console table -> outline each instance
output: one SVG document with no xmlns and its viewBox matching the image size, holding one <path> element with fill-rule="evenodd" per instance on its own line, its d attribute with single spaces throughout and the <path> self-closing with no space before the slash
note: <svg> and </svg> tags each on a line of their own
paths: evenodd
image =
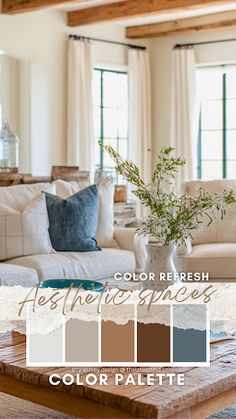
<svg viewBox="0 0 236 419">
<path fill-rule="evenodd" d="M 89 172 L 85 171 L 80 171 L 78 166 L 53 166 L 51 172 L 51 176 L 33 176 L 30 174 L 23 174 L 14 172 L 8 173 L 0 172 L 0 187 L 5 186 L 11 186 L 21 184 L 47 183 L 49 183 L 55 180 L 59 179 L 68 180 L 66 181 L 75 180 L 89 179 Z"/>
</svg>

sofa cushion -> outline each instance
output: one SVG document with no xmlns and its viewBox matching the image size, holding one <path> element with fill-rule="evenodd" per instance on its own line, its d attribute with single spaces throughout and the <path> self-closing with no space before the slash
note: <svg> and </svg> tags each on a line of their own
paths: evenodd
<svg viewBox="0 0 236 419">
<path fill-rule="evenodd" d="M 85 179 L 67 181 L 60 179 L 58 179 L 52 183 L 55 185 L 56 191 L 56 195 L 60 196 L 61 198 L 66 199 L 70 196 L 83 189 L 90 186 L 89 178 L 83 178 Z"/>
<path fill-rule="evenodd" d="M 30 256 L 14 259 L 7 262 L 11 264 L 27 267 L 36 270 L 39 278 L 39 280 L 54 279 L 75 279 L 100 280 L 113 277 L 116 272 L 120 272 L 122 273 L 135 271 L 135 257 L 133 253 L 134 252 L 117 249 L 110 249 L 106 248 L 99 252 L 74 252 L 66 253 L 66 252 L 51 254 Z"/>
<path fill-rule="evenodd" d="M 50 240 L 48 230 L 49 224 L 45 198 L 44 194 L 41 193 L 28 202 L 23 211 L 24 212 L 17 211 L 5 205 L 0 204 L 0 260 L 4 260 L 11 259 L 15 257 L 30 255 L 41 253 L 50 253 L 54 252 Z"/>
<path fill-rule="evenodd" d="M 42 191 L 48 192 L 53 194 L 56 191 L 55 186 L 49 183 L 40 183 L 36 184 L 24 185 L 19 185 L 8 187 L 0 187 L 0 204 L 6 205 L 13 209 L 17 211 L 23 211 L 24 207 L 27 205 L 28 201 L 32 199 Z"/>
<path fill-rule="evenodd" d="M 210 220 L 206 217 L 204 217 L 202 227 L 197 231 L 193 232 L 194 239 L 192 244 L 215 243 L 236 243 L 236 204 L 231 204 L 226 210 L 226 214 L 223 220 L 221 220 L 221 215 L 218 213 L 210 226 L 207 226 Z M 184 182 L 182 185 L 182 192 L 189 194 L 187 195 L 195 196 L 200 188 L 202 188 L 212 195 L 215 193 L 222 194 L 224 190 L 228 190 L 232 189 L 236 194 L 236 180 L 222 179 L 224 180 L 200 181 L 196 181 Z"/>
<path fill-rule="evenodd" d="M 21 266 L 16 266 L 5 263 L 0 263 L 0 285 L 3 286 L 9 286 L 20 285 L 24 287 L 30 287 L 38 283 L 38 278 L 37 273 L 35 270 L 31 269 Z"/>
<path fill-rule="evenodd" d="M 193 246 L 192 251 L 190 255 L 184 257 L 184 270 L 187 272 L 209 272 L 210 278 L 235 278 L 236 274 L 236 243 L 215 243 L 211 244 L 205 244 L 197 245 Z"/>
<path fill-rule="evenodd" d="M 49 219 L 49 233 L 53 248 L 57 251 L 82 252 L 95 251 L 100 250 L 94 237 L 96 232 L 98 221 L 98 191 L 96 185 L 88 187 L 66 199 L 62 199 L 54 195 L 46 193 L 46 201 Z"/>
</svg>

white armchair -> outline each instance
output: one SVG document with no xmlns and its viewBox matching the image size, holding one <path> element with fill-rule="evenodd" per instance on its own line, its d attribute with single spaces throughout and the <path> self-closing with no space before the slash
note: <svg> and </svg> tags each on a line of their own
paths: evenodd
<svg viewBox="0 0 236 419">
<path fill-rule="evenodd" d="M 228 206 L 223 222 L 219 214 L 209 227 L 208 225 L 208 218 L 204 219 L 202 226 L 199 231 L 194 234 L 194 239 L 189 253 L 184 256 L 184 270 L 190 272 L 208 272 L 210 277 L 216 279 L 235 278 L 236 274 L 236 204 Z M 200 181 L 193 181 L 182 183 L 182 191 L 188 195 L 195 196 L 200 186 L 212 195 L 215 193 L 221 193 L 225 190 L 233 189 L 236 194 L 236 180 L 232 180 L 222 179 L 224 180 Z"/>
</svg>

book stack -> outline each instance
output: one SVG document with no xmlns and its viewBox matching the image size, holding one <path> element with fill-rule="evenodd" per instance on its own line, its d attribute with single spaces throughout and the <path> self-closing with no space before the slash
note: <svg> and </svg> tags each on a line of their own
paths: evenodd
<svg viewBox="0 0 236 419">
<path fill-rule="evenodd" d="M 123 227 L 129 227 L 129 226 L 137 221 L 136 216 L 136 204 L 133 200 L 132 202 L 122 203 L 115 203 L 114 206 L 114 222 L 116 226 Z"/>
</svg>

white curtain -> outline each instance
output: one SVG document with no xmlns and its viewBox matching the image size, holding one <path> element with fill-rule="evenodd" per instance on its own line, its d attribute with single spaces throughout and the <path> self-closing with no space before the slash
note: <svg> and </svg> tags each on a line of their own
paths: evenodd
<svg viewBox="0 0 236 419">
<path fill-rule="evenodd" d="M 79 40 L 69 39 L 68 64 L 68 119 L 67 142 L 67 165 L 79 165 L 80 170 L 89 170 L 92 178 L 94 169 L 94 148 L 93 125 L 92 85 L 92 72 L 91 49 L 91 43 L 87 40 Z"/>
<path fill-rule="evenodd" d="M 147 51 L 132 48 L 128 50 L 128 62 L 129 84 L 129 159 L 133 161 L 140 169 L 140 173 L 142 178 L 146 183 L 150 183 L 152 170 L 151 163 L 151 152 L 149 151 L 152 147 L 151 140 L 151 85 L 150 70 L 149 55 Z M 139 208 L 138 215 L 146 216 L 146 210 Z"/>
<path fill-rule="evenodd" d="M 174 57 L 173 70 L 172 122 L 172 145 L 176 150 L 176 156 L 186 159 L 186 165 L 181 169 L 176 177 L 176 185 L 178 189 L 182 182 L 196 178 L 197 170 L 197 129 L 198 131 L 197 116 L 196 81 L 196 74 L 194 53 L 193 48 L 178 48 L 173 51 Z"/>
</svg>

